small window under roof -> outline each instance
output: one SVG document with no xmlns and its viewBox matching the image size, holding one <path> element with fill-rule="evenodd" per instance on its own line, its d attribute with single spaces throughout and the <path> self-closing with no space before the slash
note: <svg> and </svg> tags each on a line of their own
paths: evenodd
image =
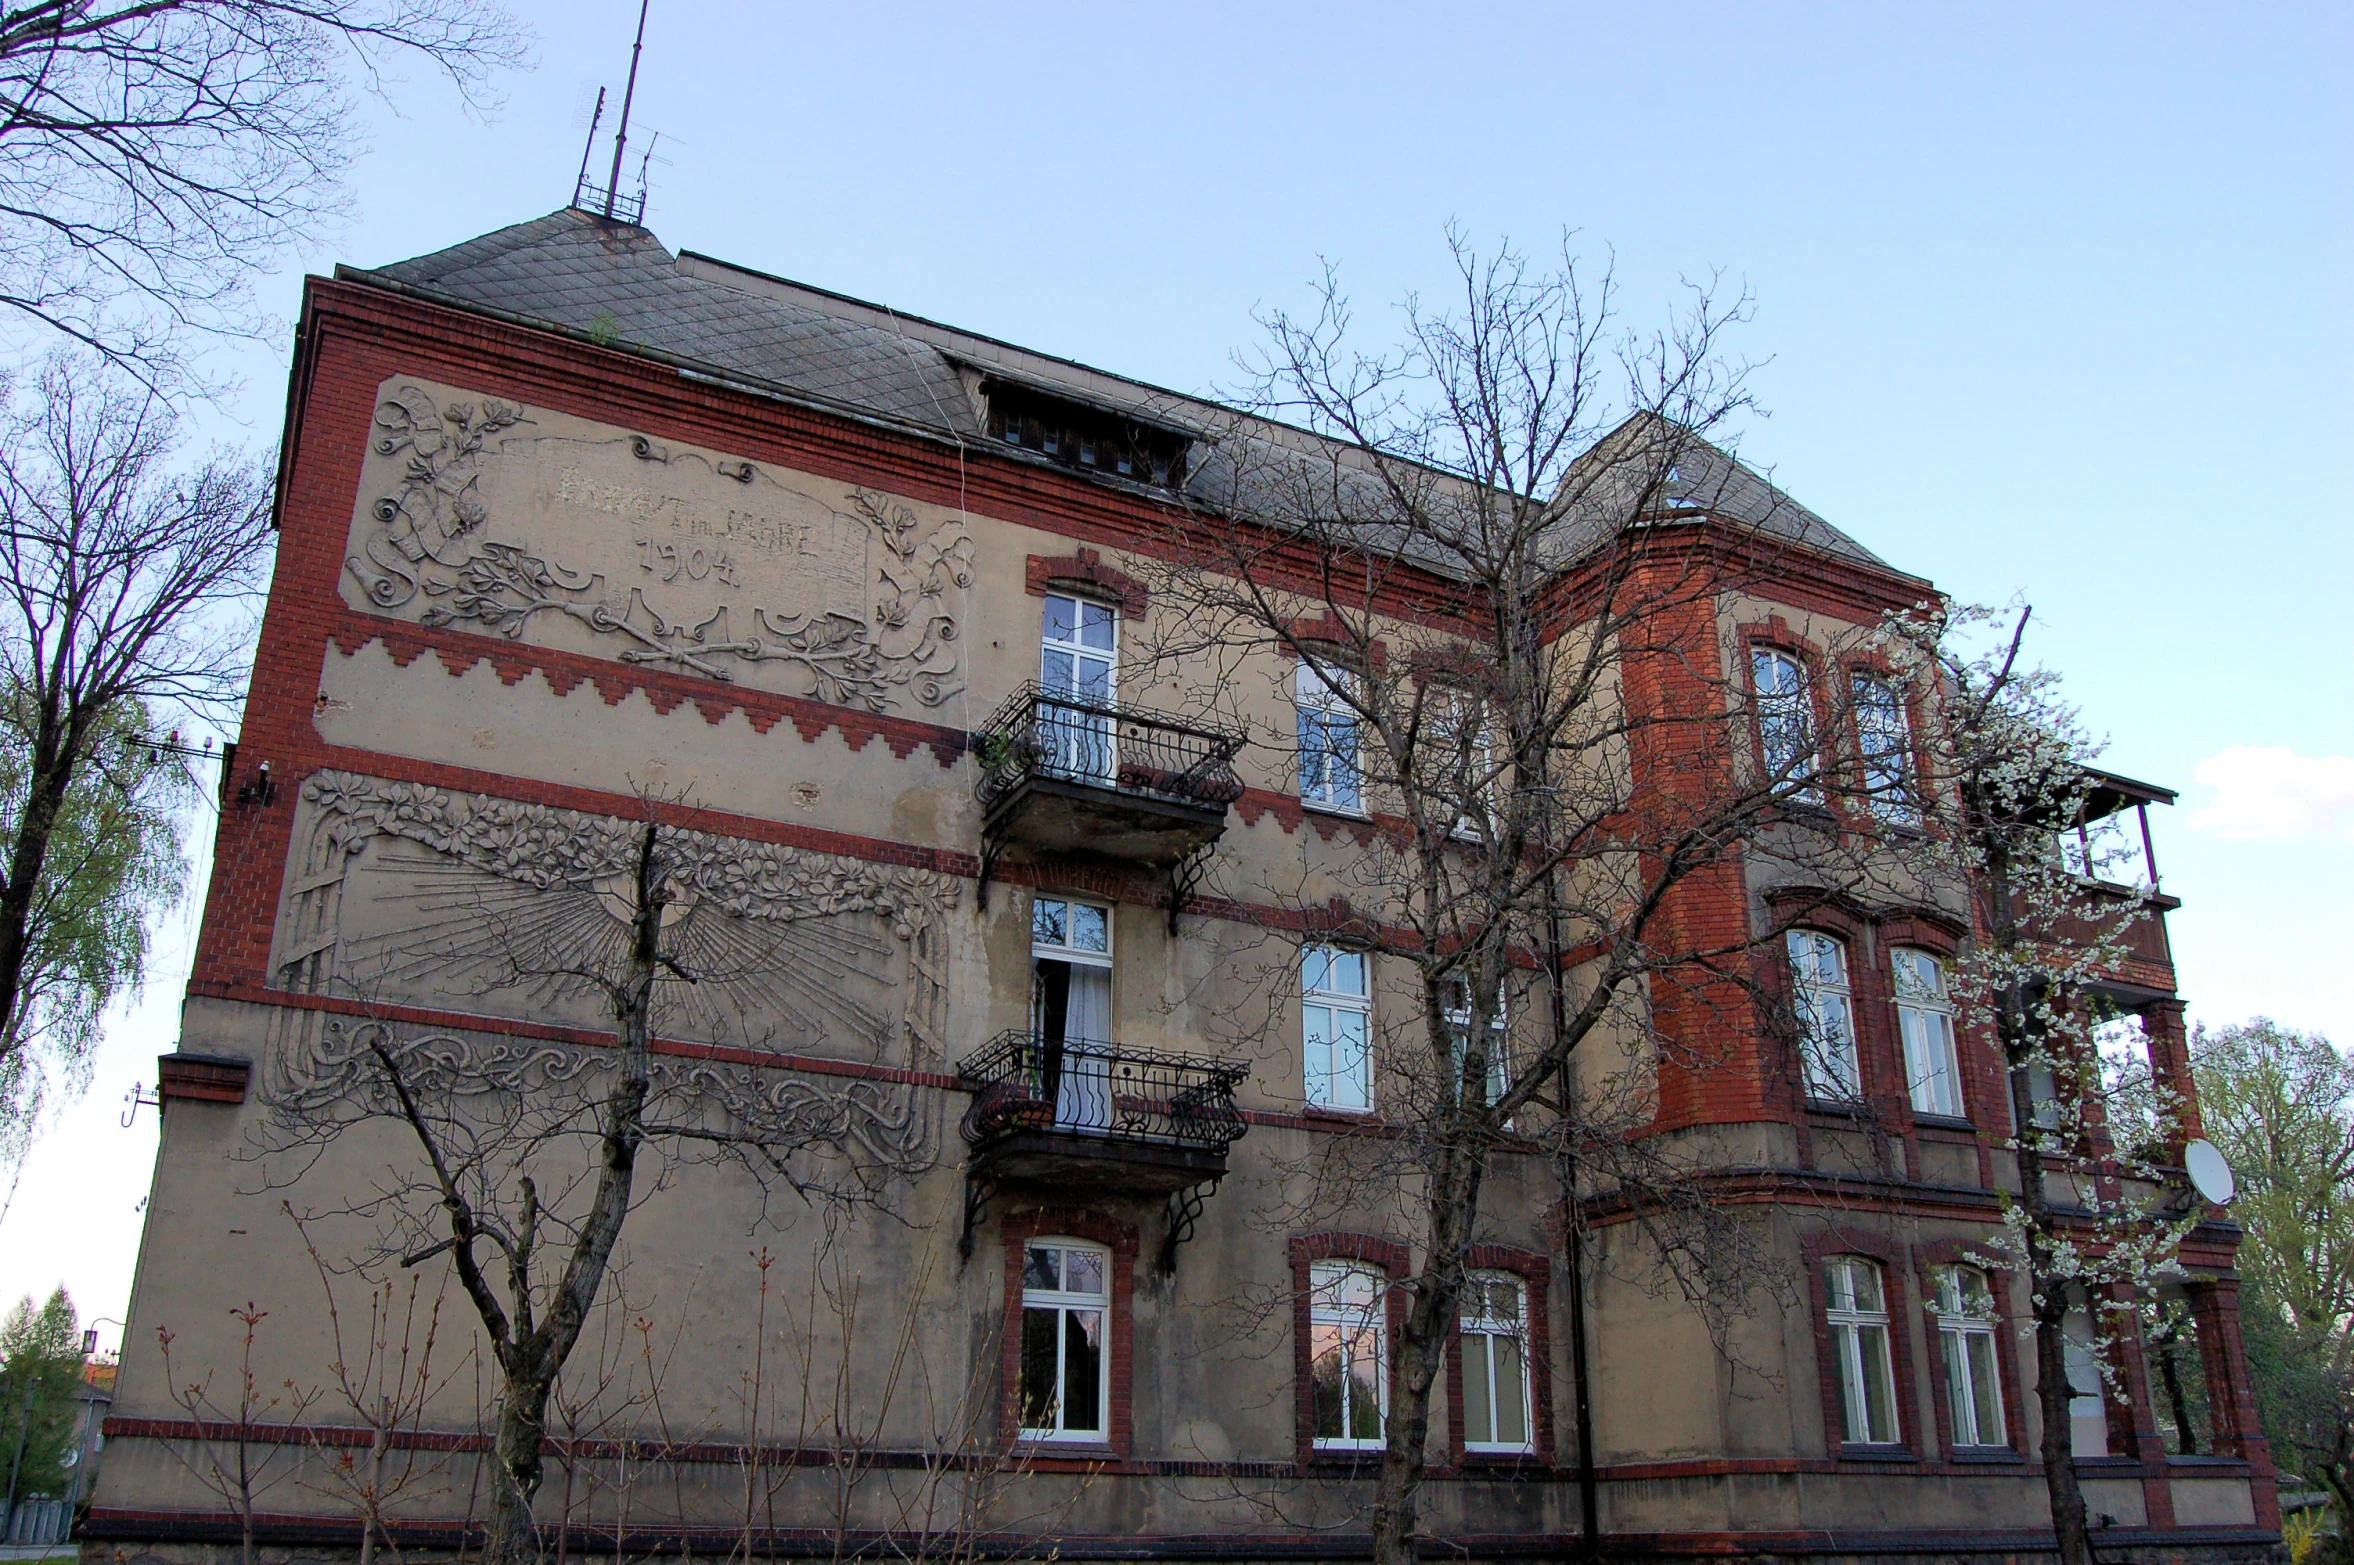
<svg viewBox="0 0 2354 1565">
<path fill-rule="evenodd" d="M 1028 386 L 992 378 L 982 383 L 988 409 L 987 432 L 992 440 L 1020 448 L 1076 471 L 1093 472 L 1162 487 L 1179 488 L 1184 482 L 1189 441 L 1176 431 L 1138 423 L 1112 411 L 1056 397 Z"/>
</svg>

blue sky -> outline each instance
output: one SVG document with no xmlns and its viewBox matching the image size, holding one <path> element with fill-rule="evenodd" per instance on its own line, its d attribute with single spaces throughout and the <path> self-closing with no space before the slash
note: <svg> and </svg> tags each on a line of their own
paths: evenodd
<svg viewBox="0 0 2354 1565">
<path fill-rule="evenodd" d="M 2262 1012 L 2353 1044 L 2354 700 L 2348 697 L 2350 392 L 2354 9 L 2335 7 L 1450 6 L 1197 5 L 1193 7 L 654 4 L 631 140 L 657 133 L 648 224 L 673 248 L 691 248 L 1189 391 L 1229 382 L 1255 306 L 1300 303 L 1321 256 L 1336 262 L 1364 314 L 1445 282 L 1444 224 L 1542 249 L 1570 228 L 1590 254 L 1614 253 L 1631 322 L 1659 321 L 1681 280 L 1719 271 L 1757 299 L 1738 341 L 1768 412 L 1743 430 L 1743 455 L 1870 548 L 1965 600 L 2027 599 L 2115 769 L 2184 790 L 2154 821 L 2182 983 L 2193 1017 L 2219 1023 Z M 569 198 L 596 83 L 621 86 L 635 0 L 520 1 L 540 44 L 487 126 L 419 80 L 374 120 L 347 225 L 288 262 L 265 297 L 291 323 L 302 271 L 399 260 L 556 208 Z M 153 1145 L 153 1110 L 121 1130 L 116 1100 L 173 1042 L 192 909 L 171 919 L 150 996 L 112 1031 L 90 1096 L 33 1156 L 0 1230 L 0 1300 L 66 1278 L 89 1314 L 121 1315 Z M 230 433 L 259 444 L 276 438 L 285 338 L 222 356 L 245 380 Z"/>
</svg>

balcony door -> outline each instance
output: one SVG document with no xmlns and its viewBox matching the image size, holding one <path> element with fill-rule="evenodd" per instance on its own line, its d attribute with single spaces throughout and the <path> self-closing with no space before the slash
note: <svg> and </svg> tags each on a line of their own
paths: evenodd
<svg viewBox="0 0 2354 1565">
<path fill-rule="evenodd" d="M 1116 696 L 1117 610 L 1086 599 L 1050 594 L 1044 598 L 1039 683 L 1048 699 L 1038 708 L 1039 737 L 1048 771 L 1077 780 L 1111 784 L 1117 775 L 1116 735 L 1110 709 Z M 1054 697 L 1068 698 L 1070 706 L 1055 704 Z"/>
<path fill-rule="evenodd" d="M 1038 1043 L 1039 1093 L 1053 1104 L 1055 1126 L 1066 1129 L 1109 1130 L 1113 1111 L 1110 1073 L 1112 969 L 1110 908 L 1100 905 L 1039 895 L 1033 902 L 1033 1032 Z"/>
</svg>

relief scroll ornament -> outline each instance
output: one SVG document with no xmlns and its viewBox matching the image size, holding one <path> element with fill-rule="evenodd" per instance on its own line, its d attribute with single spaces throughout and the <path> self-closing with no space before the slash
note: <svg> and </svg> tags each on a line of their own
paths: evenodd
<svg viewBox="0 0 2354 1565">
<path fill-rule="evenodd" d="M 261 1096 L 276 1117 L 316 1126 L 351 1117 L 392 1117 L 400 1107 L 376 1049 L 382 1046 L 416 1097 L 447 1102 L 507 1097 L 545 1107 L 553 1100 L 592 1102 L 602 1098 L 620 1057 L 615 1049 L 438 1031 L 407 1033 L 375 1019 L 326 1018 L 320 1026 L 302 1029 L 277 1050 Z M 688 1124 L 770 1150 L 826 1148 L 874 1173 L 918 1177 L 936 1162 L 934 1118 L 919 1110 L 916 1089 L 867 1080 L 838 1080 L 658 1053 L 650 1063 L 652 1086 L 645 1115 L 650 1124 Z"/>
<path fill-rule="evenodd" d="M 378 404 L 373 452 L 406 460 L 396 483 L 371 504 L 361 549 L 345 562 L 375 607 L 392 613 L 424 597 L 423 625 L 477 628 L 519 640 L 540 616 L 557 615 L 619 645 L 618 660 L 729 681 L 748 667 L 776 666 L 798 671 L 806 695 L 828 703 L 887 713 L 905 697 L 923 708 L 937 708 L 959 692 L 957 644 L 963 591 L 971 585 L 974 545 L 955 517 L 928 524 L 908 504 L 869 489 L 850 490 L 842 507 L 790 487 L 746 462 L 671 451 L 640 436 L 617 436 L 607 443 L 666 470 L 696 465 L 792 510 L 822 509 L 830 522 L 863 539 L 870 567 L 858 611 L 725 601 L 681 605 L 655 596 L 662 584 L 621 586 L 602 571 L 576 568 L 529 546 L 487 536 L 497 521 L 485 496 L 515 430 L 533 423 L 521 407 L 490 399 L 441 403 L 419 386 L 405 386 Z"/>
<path fill-rule="evenodd" d="M 511 949 L 484 964 L 486 923 L 577 953 L 616 939 L 627 914 L 610 893 L 632 875 L 642 822 L 335 771 L 307 778 L 301 794 L 312 823 L 282 921 L 274 981 L 301 992 L 354 991 L 353 946 L 376 948 L 379 976 L 397 986 L 514 964 Z M 960 898 L 960 882 L 937 872 L 674 828 L 663 837 L 678 936 L 687 955 L 706 962 L 706 981 L 689 987 L 698 1000 L 731 1006 L 748 1042 L 780 1028 L 879 1060 L 896 1053 L 912 1064 L 940 1058 L 946 1042 L 946 919 Z M 397 925 L 355 942 L 344 928 L 347 881 L 372 844 L 388 838 L 429 850 L 435 874 L 388 870 L 368 901 Z M 877 1001 L 896 993 L 897 1015 L 876 1009 Z"/>
</svg>

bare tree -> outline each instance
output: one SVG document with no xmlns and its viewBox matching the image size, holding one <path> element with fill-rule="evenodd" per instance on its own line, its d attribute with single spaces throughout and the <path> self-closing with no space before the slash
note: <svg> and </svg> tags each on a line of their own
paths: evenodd
<svg viewBox="0 0 2354 1565">
<path fill-rule="evenodd" d="M 288 1203 L 281 1207 L 296 1222 L 321 1284 L 333 1346 L 333 1392 L 367 1433 L 365 1446 L 357 1449 L 315 1427 L 306 1427 L 306 1437 L 322 1461 L 325 1491 L 351 1505 L 361 1521 L 360 1565 L 373 1565 L 378 1544 L 391 1545 L 394 1510 L 405 1499 L 428 1495 L 446 1474 L 447 1457 L 423 1453 L 412 1443 L 396 1450 L 404 1430 L 413 1435 L 422 1429 L 428 1410 L 448 1388 L 460 1367 L 435 1366 L 446 1283 L 429 1296 L 423 1292 L 424 1277 L 412 1273 L 404 1290 L 391 1278 L 367 1279 L 365 1329 L 348 1338 L 336 1269 L 318 1249 Z"/>
<path fill-rule="evenodd" d="M 41 1015 L 25 1006 L 34 980 L 56 977 L 42 957 L 57 950 L 61 923 L 89 902 L 69 882 L 82 860 L 52 861 L 53 848 L 72 837 L 72 802 L 91 769 L 111 767 L 126 777 L 119 792 L 136 803 L 148 722 L 171 711 L 232 711 L 244 673 L 248 602 L 259 587 L 272 548 L 268 476 L 259 465 L 223 452 L 190 469 L 173 466 L 177 421 L 157 395 L 97 365 L 60 355 L 11 399 L 0 427 L 0 673 L 23 758 L 21 791 L 0 871 L 0 1071 L 27 1091 L 29 1051 L 53 1045 L 67 1063 L 92 1040 L 89 1028 L 61 1027 L 45 1039 Z M 73 1013 L 70 981 L 56 1008 Z"/>
<path fill-rule="evenodd" d="M 537 1556 L 534 1511 L 559 1383 L 609 1279 L 628 1216 L 685 1162 L 717 1163 L 819 1205 L 868 1205 L 892 1175 L 921 1169 L 860 1159 L 862 1121 L 831 1097 L 781 1090 L 656 1049 L 657 1015 L 686 1003 L 685 992 L 758 982 L 768 958 L 744 935 L 699 942 L 693 894 L 712 839 L 660 823 L 661 805 L 648 801 L 644 822 L 578 818 L 572 843 L 543 842 L 532 863 L 543 878 L 528 897 L 485 900 L 461 921 L 464 959 L 487 989 L 598 997 L 612 1021 L 610 1044 L 529 1046 L 477 1064 L 461 1039 L 370 1021 L 338 1033 L 337 1069 L 327 1078 L 277 1079 L 265 1092 L 272 1128 L 260 1155 L 290 1154 L 291 1179 L 328 1145 L 359 1126 L 396 1121 L 414 1138 L 419 1164 L 396 1172 L 369 1198 L 330 1215 L 377 1222 L 367 1253 L 338 1263 L 363 1267 L 392 1256 L 413 1267 L 445 1254 L 478 1318 L 498 1377 L 486 1560 L 501 1565 Z M 560 916 L 568 898 L 614 924 L 619 938 L 583 935 Z M 656 1411 L 660 1377 L 650 1362 L 646 1407 Z M 832 1153 L 847 1171 L 811 1161 Z"/>
<path fill-rule="evenodd" d="M 354 86 L 381 94 L 394 68 L 416 61 L 447 78 L 470 104 L 479 100 L 493 71 L 521 59 L 519 30 L 501 7 L 456 0 L 31 0 L 0 14 L 0 309 L 130 366 L 150 383 L 178 368 L 177 340 L 189 328 L 251 330 L 248 289 L 259 270 L 338 211 L 338 183 L 355 147 Z"/>
<path fill-rule="evenodd" d="M 2056 676 L 2023 661 L 2028 612 L 2008 621 L 1983 609 L 1956 609 L 1891 621 L 1891 646 L 1911 660 L 1914 679 L 1939 692 L 1929 736 L 1929 826 L 1914 855 L 1972 889 L 1973 938 L 1952 971 L 1952 995 L 1963 1013 L 1989 1021 L 2005 1065 L 2020 1183 L 1991 1249 L 2024 1274 L 2030 1288 L 2043 1467 L 2063 1565 L 2092 1565 L 2091 1533 L 2074 1463 L 2069 1321 L 2079 1311 L 2084 1337 L 2072 1350 L 2113 1382 L 2117 1348 L 2159 1280 L 2180 1275 L 2175 1252 L 2198 1217 L 2166 1166 L 2183 1143 L 2185 1105 L 2175 1082 L 2109 1043 L 2121 1013 L 2111 997 L 2137 922 L 2148 915 L 2153 886 L 2117 882 L 2101 849 L 2087 838 L 2072 858 L 2062 843 L 2093 811 L 2095 746 L 2058 694 Z"/>
<path fill-rule="evenodd" d="M 156 1336 L 164 1365 L 168 1396 L 188 1414 L 194 1428 L 184 1451 L 175 1445 L 172 1453 L 191 1477 L 222 1500 L 240 1524 L 240 1565 L 256 1565 L 255 1510 L 257 1500 L 285 1479 L 305 1447 L 295 1429 L 318 1394 L 315 1388 L 301 1387 L 289 1378 L 273 1389 L 260 1383 L 253 1366 L 254 1348 L 261 1323 L 271 1313 L 250 1302 L 229 1312 L 241 1327 L 239 1362 L 234 1397 L 225 1402 L 215 1394 L 213 1373 L 183 1382 L 173 1358 L 174 1333 L 159 1325 Z"/>
<path fill-rule="evenodd" d="M 1850 893 L 1871 876 L 1871 816 L 1849 779 L 1823 767 L 1814 709 L 1759 708 L 1729 667 L 1719 604 L 1771 576 L 1824 530 L 1712 444 L 1748 406 L 1744 369 L 1722 351 L 1747 302 L 1701 286 L 1664 330 L 1647 336 L 1619 324 L 1611 276 L 1587 276 L 1570 250 L 1549 270 L 1507 247 L 1486 257 L 1452 234 L 1458 293 L 1439 308 L 1409 299 L 1400 343 L 1367 353 L 1331 275 L 1312 318 L 1274 314 L 1244 413 L 1202 441 L 1193 492 L 1209 503 L 1172 520 L 1167 564 L 1146 565 L 1159 630 L 1145 656 L 1192 675 L 1215 719 L 1296 758 L 1302 799 L 1324 812 L 1297 869 L 1252 889 L 1324 941 L 1408 974 L 1414 1015 L 1382 1035 L 1384 1136 L 1328 1138 L 1309 1199 L 1341 1203 L 1388 1191 L 1413 1242 L 1407 1306 L 1389 1351 L 1388 1413 L 1372 1518 L 1375 1559 L 1412 1561 L 1433 1386 L 1461 1309 L 1487 1181 L 1501 1153 L 1552 1154 L 1573 1170 L 1570 1202 L 1609 1201 L 1655 1229 L 1657 1260 L 1702 1301 L 1736 1302 L 1766 1278 L 1754 1234 L 1694 1195 L 1692 1163 L 1673 1138 L 1653 1139 L 1661 1071 L 1705 1068 L 1711 1017 L 1754 1016 L 1753 947 L 1740 855 L 1802 864 L 1817 897 Z M 1300 963 L 1278 953 L 1260 993 L 1230 1019 L 1240 1033 L 1264 1032 Z M 1702 890 L 1741 911 L 1729 926 L 1693 918 Z M 1750 722 L 1805 740 L 1750 750 Z M 1283 691 L 1256 688 L 1252 662 L 1297 680 Z M 1853 816 L 1839 832 L 1805 828 L 1836 809 Z M 1290 709 L 1296 729 L 1258 717 Z"/>
</svg>

